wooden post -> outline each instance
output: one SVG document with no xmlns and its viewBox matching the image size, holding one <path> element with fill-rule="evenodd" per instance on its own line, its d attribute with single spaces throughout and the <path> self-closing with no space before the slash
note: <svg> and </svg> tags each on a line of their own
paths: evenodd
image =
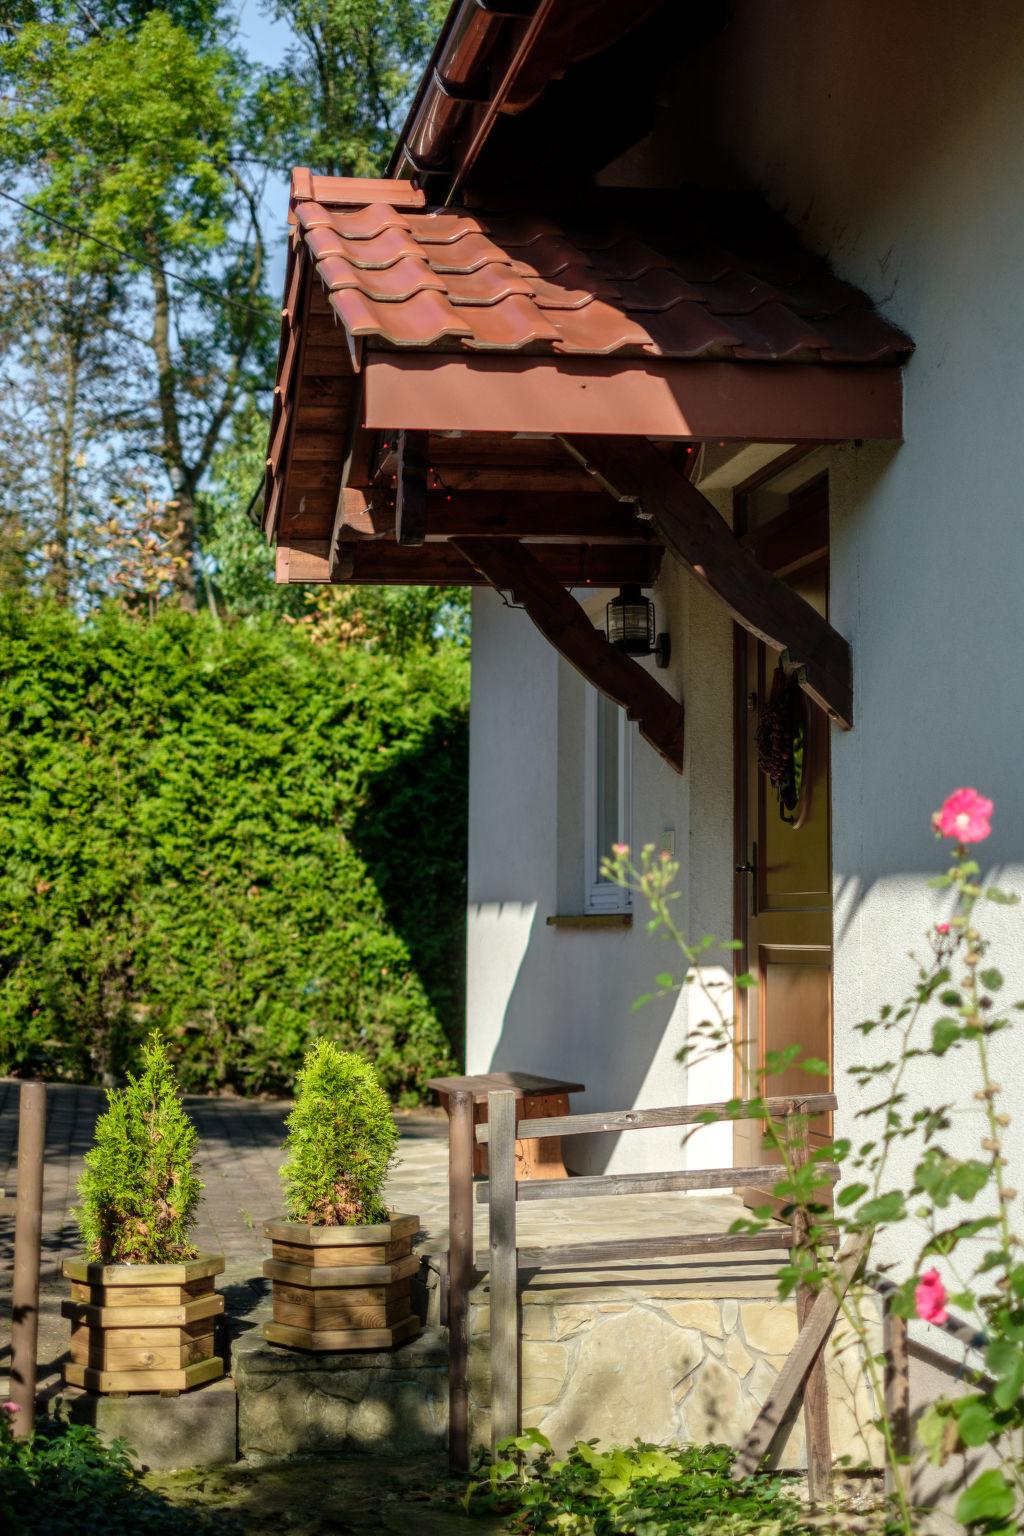
<svg viewBox="0 0 1024 1536">
<path fill-rule="evenodd" d="M 26 1081 L 20 1087 L 14 1266 L 12 1304 L 12 1324 L 10 1397 L 19 1409 L 12 1422 L 12 1433 L 18 1437 L 28 1436 L 32 1430 L 35 1412 L 39 1302 L 39 1282 L 46 1106 L 45 1086 L 42 1082 Z"/>
<path fill-rule="evenodd" d="M 908 1333 L 907 1320 L 892 1311 L 892 1295 L 884 1297 L 883 1345 L 885 1357 L 885 1404 L 895 1455 L 900 1458 L 908 1458 L 907 1464 L 893 1468 L 887 1455 L 885 1469 L 885 1488 L 887 1493 L 894 1493 L 898 1477 L 905 1494 L 909 1492 L 910 1472 L 909 1457 L 911 1445 L 909 1381 Z"/>
<path fill-rule="evenodd" d="M 825 1348 L 821 1349 L 811 1365 L 805 1381 L 803 1398 L 807 1464 L 808 1493 L 812 1503 L 823 1503 L 828 1499 L 831 1488 L 831 1452 Z M 796 1106 L 797 1124 L 796 1147 L 792 1157 L 797 1170 L 809 1161 L 808 1116 L 803 1106 Z M 792 1244 L 794 1259 L 807 1246 L 809 1223 L 806 1207 L 796 1205 L 792 1220 Z M 816 1293 L 811 1285 L 799 1284 L 796 1291 L 798 1333 L 804 1329 L 815 1303 Z M 785 1133 L 789 1146 L 794 1146 L 791 1131 L 793 1116 L 787 1116 Z"/>
<path fill-rule="evenodd" d="M 771 1450 L 784 1425 L 788 1423 L 792 1405 L 806 1378 L 812 1362 L 817 1358 L 832 1330 L 846 1291 L 863 1263 L 870 1244 L 871 1235 L 868 1231 L 848 1240 L 836 1259 L 833 1283 L 818 1293 L 806 1322 L 741 1447 L 732 1468 L 731 1477 L 738 1481 L 754 1473 Z"/>
<path fill-rule="evenodd" d="M 454 1090 L 449 1099 L 449 1242 L 447 1268 L 447 1302 L 449 1337 L 449 1461 L 454 1470 L 467 1471 L 469 1467 L 468 1404 L 468 1299 L 474 1276 L 473 1196 L 474 1111 L 472 1094 L 466 1090 Z"/>
<path fill-rule="evenodd" d="M 519 1373 L 515 1163 L 516 1099 L 514 1092 L 504 1090 L 488 1094 L 489 1162 L 490 1192 L 489 1230 L 490 1252 L 491 1428 L 492 1455 L 501 1440 L 519 1432 Z"/>
</svg>

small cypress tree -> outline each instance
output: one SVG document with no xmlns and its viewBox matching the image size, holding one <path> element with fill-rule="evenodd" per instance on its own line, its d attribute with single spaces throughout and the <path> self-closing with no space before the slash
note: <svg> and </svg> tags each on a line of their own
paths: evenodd
<svg viewBox="0 0 1024 1536">
<path fill-rule="evenodd" d="M 335 1043 L 322 1039 L 312 1046 L 297 1077 L 295 1105 L 287 1120 L 289 1157 L 280 1174 L 285 1182 L 287 1213 L 293 1221 L 319 1226 L 371 1224 L 389 1219 L 382 1192 L 393 1159 L 398 1136 L 389 1101 L 372 1064 L 357 1054 L 340 1050 Z"/>
<path fill-rule="evenodd" d="M 164 1263 L 195 1257 L 196 1249 L 188 1239 L 203 1186 L 192 1164 L 197 1130 L 184 1110 L 162 1040 L 155 1031 L 143 1047 L 143 1069 L 138 1077 L 129 1074 L 126 1088 L 108 1092 L 108 1109 L 97 1122 L 93 1146 L 87 1154 L 78 1189 L 80 1203 L 75 1213 L 88 1259 L 105 1263 Z"/>
</svg>

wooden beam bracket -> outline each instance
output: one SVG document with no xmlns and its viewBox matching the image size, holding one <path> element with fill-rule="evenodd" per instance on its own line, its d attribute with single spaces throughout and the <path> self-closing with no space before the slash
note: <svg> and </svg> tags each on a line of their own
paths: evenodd
<svg viewBox="0 0 1024 1536">
<path fill-rule="evenodd" d="M 397 543 L 408 545 L 420 545 L 425 542 L 426 528 L 428 451 L 428 434 L 424 431 L 403 431 L 398 436 L 395 528 Z"/>
<path fill-rule="evenodd" d="M 844 729 L 853 728 L 852 665 L 849 643 L 797 592 L 758 562 L 752 551 L 743 547 L 711 502 L 646 438 L 596 437 L 561 438 L 568 451 L 617 499 L 638 501 L 671 551 L 726 608 L 741 626 L 788 657 L 788 667 L 797 673 L 801 688 Z"/>
<path fill-rule="evenodd" d="M 498 591 L 510 591 L 545 637 L 597 690 L 625 709 L 630 719 L 638 722 L 640 733 L 676 771 L 682 773 L 684 745 L 684 708 L 651 674 L 632 658 L 614 649 L 567 590 L 519 542 L 496 539 L 462 538 L 450 542 Z"/>
</svg>

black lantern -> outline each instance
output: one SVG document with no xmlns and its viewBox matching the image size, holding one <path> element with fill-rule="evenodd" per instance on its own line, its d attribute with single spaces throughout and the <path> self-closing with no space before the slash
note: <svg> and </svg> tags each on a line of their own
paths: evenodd
<svg viewBox="0 0 1024 1536">
<path fill-rule="evenodd" d="M 620 588 L 619 594 L 606 605 L 606 633 L 610 644 L 618 650 L 630 655 L 647 656 L 654 650 L 656 633 L 654 603 L 644 597 L 639 586 L 628 585 Z"/>
</svg>

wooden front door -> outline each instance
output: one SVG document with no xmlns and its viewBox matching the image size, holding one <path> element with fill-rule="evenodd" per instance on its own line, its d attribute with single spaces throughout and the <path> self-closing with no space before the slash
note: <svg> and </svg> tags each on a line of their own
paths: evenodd
<svg viewBox="0 0 1024 1536">
<path fill-rule="evenodd" d="M 787 802 L 782 804 L 762 763 L 773 760 L 771 741 L 758 729 L 766 704 L 771 706 L 779 654 L 746 634 L 737 642 L 737 916 L 744 968 L 757 979 L 757 987 L 738 994 L 736 1092 L 742 1097 L 832 1091 L 832 888 L 831 875 L 829 723 L 824 712 L 800 694 L 795 715 L 805 734 L 797 772 L 787 787 Z M 765 528 L 749 536 L 760 557 L 824 615 L 827 611 L 827 485 L 823 480 Z M 763 1144 L 763 1125 L 745 1121 L 735 1126 L 734 1156 L 738 1167 L 777 1161 L 777 1154 Z M 829 1079 L 792 1067 L 758 1077 L 770 1054 L 791 1045 L 830 1064 Z M 811 1145 L 820 1145 L 831 1137 L 831 1116 L 819 1116 L 811 1128 Z M 763 1203 L 765 1191 L 745 1191 L 748 1201 Z M 788 718 L 777 706 L 774 722 Z M 794 805 L 795 778 L 800 793 Z"/>
</svg>

